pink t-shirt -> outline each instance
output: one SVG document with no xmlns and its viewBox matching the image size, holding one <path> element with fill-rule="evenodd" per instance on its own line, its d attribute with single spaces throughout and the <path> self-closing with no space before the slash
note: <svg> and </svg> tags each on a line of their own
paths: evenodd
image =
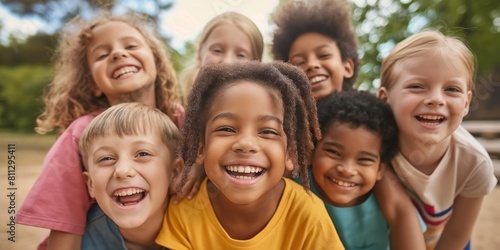
<svg viewBox="0 0 500 250">
<path fill-rule="evenodd" d="M 97 114 L 94 113 L 83 116 L 75 120 L 59 137 L 47 154 L 43 163 L 43 169 L 23 203 L 16 217 L 16 222 L 20 224 L 44 228 L 76 234 L 83 235 L 86 222 L 86 214 L 92 202 L 92 200 L 88 193 L 86 185 L 82 176 L 83 166 L 79 156 L 78 143 L 79 139 L 83 131 L 94 118 Z"/>
</svg>

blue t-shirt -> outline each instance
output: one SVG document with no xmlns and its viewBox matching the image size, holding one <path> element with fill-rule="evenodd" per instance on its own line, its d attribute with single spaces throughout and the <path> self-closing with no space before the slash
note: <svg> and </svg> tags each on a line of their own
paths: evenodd
<svg viewBox="0 0 500 250">
<path fill-rule="evenodd" d="M 98 249 L 107 250 L 107 249 L 111 250 L 120 249 L 127 250 L 124 240 L 119 231 L 117 226 L 110 218 L 106 216 L 98 205 L 99 204 L 94 203 L 90 208 L 87 214 L 87 222 L 85 231 L 82 240 L 82 250 L 91 250 Z"/>
<path fill-rule="evenodd" d="M 362 203 L 355 206 L 347 207 L 340 207 L 334 206 L 326 202 L 324 202 L 326 208 L 341 240 L 344 245 L 345 249 L 352 250 L 386 250 L 390 248 L 390 228 L 376 201 L 375 195 L 371 193 L 367 200 Z M 314 184 L 314 178 L 312 174 L 312 170 L 308 170 L 309 177 L 311 181 L 311 190 L 324 201 L 324 199 L 317 189 Z M 420 223 L 423 231 L 427 230 L 425 224 L 419 215 Z"/>
</svg>

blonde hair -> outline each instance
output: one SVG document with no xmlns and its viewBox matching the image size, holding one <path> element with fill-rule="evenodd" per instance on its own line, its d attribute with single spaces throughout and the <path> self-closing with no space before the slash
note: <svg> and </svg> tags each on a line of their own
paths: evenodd
<svg viewBox="0 0 500 250">
<path fill-rule="evenodd" d="M 132 135 L 139 136 L 152 133 L 161 138 L 161 140 L 168 148 L 172 159 L 176 159 L 176 150 L 180 137 L 180 132 L 172 120 L 168 116 L 158 109 L 150 107 L 142 103 L 135 102 L 131 103 L 123 103 L 112 106 L 92 120 L 83 132 L 79 142 L 79 148 L 85 167 L 88 168 L 88 164 L 87 160 L 94 141 L 98 138 L 105 137 L 109 135 L 116 135 L 120 137 L 127 135 Z"/>
<path fill-rule="evenodd" d="M 469 48 L 458 38 L 445 35 L 438 31 L 427 30 L 413 35 L 398 43 L 388 56 L 383 60 L 381 68 L 381 87 L 388 89 L 393 86 L 398 71 L 397 67 L 398 63 L 406 59 L 426 55 L 431 52 L 440 52 L 447 56 L 453 57 L 457 59 L 456 61 L 461 62 L 465 67 L 469 75 L 467 84 L 468 90 L 474 90 L 474 82 L 475 60 L 474 56 Z"/>
<path fill-rule="evenodd" d="M 196 55 L 196 61 L 194 65 L 188 68 L 181 73 L 180 82 L 181 82 L 183 94 L 185 99 L 191 90 L 195 79 L 198 72 L 201 67 L 201 55 L 200 51 L 203 43 L 207 40 L 213 30 L 220 25 L 224 23 L 230 23 L 245 33 L 250 39 L 252 50 L 251 52 L 252 60 L 256 60 L 260 61 L 262 60 L 264 45 L 262 34 L 254 22 L 246 16 L 236 12 L 230 11 L 218 15 L 209 21 L 205 26 L 198 39 Z"/>
<path fill-rule="evenodd" d="M 180 100 L 176 90 L 177 84 L 175 72 L 167 55 L 163 44 L 154 35 L 147 31 L 148 19 L 144 16 L 130 13 L 122 16 L 113 16 L 108 12 L 100 12 L 95 19 L 84 21 L 78 17 L 74 18 L 67 23 L 60 34 L 58 47 L 55 56 L 55 75 L 44 98 L 45 106 L 43 113 L 38 116 L 36 131 L 41 134 L 52 131 L 55 127 L 60 134 L 76 119 L 90 113 L 108 108 L 110 105 L 105 96 L 96 97 L 93 91 L 96 87 L 86 58 L 86 50 L 92 35 L 92 30 L 98 26 L 113 21 L 119 21 L 127 24 L 134 28 L 142 35 L 154 55 L 157 72 L 155 83 L 155 97 L 156 107 L 173 119 L 181 114 L 176 114 L 175 107 Z"/>
</svg>

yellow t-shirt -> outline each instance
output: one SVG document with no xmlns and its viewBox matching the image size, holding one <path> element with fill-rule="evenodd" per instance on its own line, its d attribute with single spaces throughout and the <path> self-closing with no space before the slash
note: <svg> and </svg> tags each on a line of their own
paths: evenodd
<svg viewBox="0 0 500 250">
<path fill-rule="evenodd" d="M 280 202 L 275 213 L 263 230 L 252 238 L 247 240 L 236 240 L 231 238 L 220 224 L 211 205 L 207 188 L 207 178 L 203 181 L 199 193 L 191 200 L 185 199 L 177 205 L 169 204 L 168 211 L 165 215 L 162 228 L 156 240 L 158 244 L 174 250 L 185 249 L 257 249 L 272 250 L 277 249 L 281 250 L 290 249 L 326 249 L 335 250 L 344 248 L 331 221 L 322 201 L 314 194 L 307 194 L 301 186 L 285 177 L 285 188 Z"/>
</svg>

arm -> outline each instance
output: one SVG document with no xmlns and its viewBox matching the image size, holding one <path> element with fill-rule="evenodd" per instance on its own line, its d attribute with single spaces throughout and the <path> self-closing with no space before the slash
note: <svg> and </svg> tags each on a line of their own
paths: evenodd
<svg viewBox="0 0 500 250">
<path fill-rule="evenodd" d="M 456 249 L 464 249 L 471 236 L 474 225 L 481 208 L 483 197 L 475 198 L 468 198 L 461 196 L 455 198 L 453 210 L 451 217 L 446 225 L 435 249 L 437 250 Z"/>
<path fill-rule="evenodd" d="M 170 194 L 176 194 L 178 195 L 172 196 L 173 204 L 177 204 L 187 195 L 187 199 L 191 199 L 198 193 L 200 186 L 206 175 L 204 170 L 204 166 L 201 166 L 195 163 L 191 168 L 190 172 L 188 173 L 186 183 L 182 187 L 180 191 L 177 191 L 182 181 L 182 170 L 178 170 L 174 175 L 173 181 L 171 182 L 170 189 Z"/>
<path fill-rule="evenodd" d="M 388 223 L 391 230 L 390 241 L 391 249 L 424 249 L 426 248 L 422 230 L 418 218 L 417 212 L 400 181 L 391 168 L 387 168 L 382 179 L 376 183 L 374 190 L 377 201 L 382 212 Z"/>
<path fill-rule="evenodd" d="M 73 234 L 67 233 L 61 231 L 51 230 L 48 239 L 47 250 L 59 250 L 74 249 L 76 250 L 81 249 L 82 236 L 80 235 Z"/>
</svg>

